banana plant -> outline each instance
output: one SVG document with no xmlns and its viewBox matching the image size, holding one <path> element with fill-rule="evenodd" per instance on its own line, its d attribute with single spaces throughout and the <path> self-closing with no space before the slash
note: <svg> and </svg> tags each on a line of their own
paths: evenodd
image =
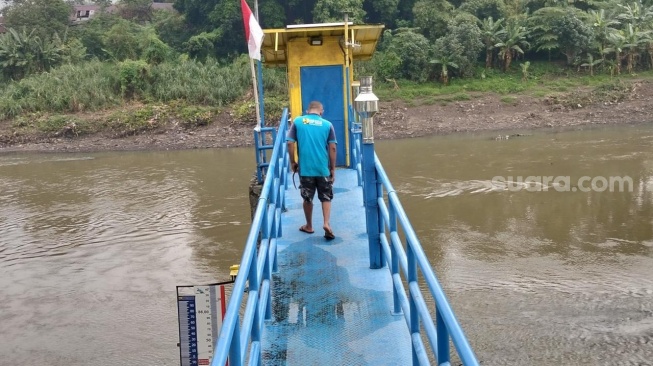
<svg viewBox="0 0 653 366">
<path fill-rule="evenodd" d="M 614 69 L 617 75 L 620 75 L 621 69 L 621 65 L 624 58 L 623 53 L 626 47 L 627 43 L 626 39 L 622 31 L 621 31 L 610 34 L 607 39 L 609 45 L 602 51 L 606 54 L 610 54 L 614 53 L 614 60 L 615 64 Z"/>
<path fill-rule="evenodd" d="M 651 39 L 650 35 L 650 31 L 640 31 L 631 24 L 628 24 L 624 30 L 623 33 L 625 41 L 624 47 L 626 51 L 627 65 L 627 69 L 630 74 L 634 73 L 633 72 L 636 57 L 639 55 L 642 45 L 647 44 Z"/>
<path fill-rule="evenodd" d="M 601 51 L 606 48 L 607 40 L 608 35 L 613 33 L 617 31 L 616 27 L 621 24 L 619 21 L 608 14 L 606 14 L 605 9 L 595 10 L 591 9 L 588 12 L 595 35 L 598 42 L 598 47 L 600 51 Z M 605 60 L 605 55 L 601 52 L 600 52 L 602 60 Z"/>
<path fill-rule="evenodd" d="M 528 34 L 526 28 L 516 23 L 510 23 L 505 29 L 505 33 L 502 37 L 503 39 L 494 46 L 499 49 L 499 55 L 503 60 L 504 71 L 508 70 L 513 59 L 516 54 L 524 54 L 524 51 L 522 47 L 528 47 L 529 43 L 525 40 Z"/>
<path fill-rule="evenodd" d="M 444 85 L 448 85 L 449 81 L 449 68 L 453 68 L 456 69 L 460 67 L 456 63 L 452 61 L 450 56 L 443 55 L 436 59 L 430 60 L 429 63 L 437 65 L 441 65 L 440 74 L 440 79 Z"/>
<path fill-rule="evenodd" d="M 482 39 L 485 46 L 486 52 L 486 60 L 485 65 L 486 69 L 492 68 L 492 63 L 494 56 L 494 52 L 496 48 L 496 44 L 500 41 L 501 37 L 505 34 L 506 30 L 503 28 L 502 23 L 505 20 L 502 18 L 496 21 L 495 22 L 491 16 L 481 21 L 479 19 L 479 24 L 481 32 Z"/>
<path fill-rule="evenodd" d="M 646 25 L 650 23 L 653 19 L 653 6 L 645 7 L 641 1 L 642 0 L 637 0 L 625 5 L 621 4 L 616 5 L 621 9 L 621 13 L 617 17 L 617 19 L 621 20 L 625 23 L 633 24 L 637 28 L 641 25 Z"/>
<path fill-rule="evenodd" d="M 580 66 L 582 67 L 586 67 L 588 68 L 590 72 L 590 76 L 594 76 L 594 67 L 604 61 L 603 59 L 599 59 L 595 60 L 594 59 L 593 55 L 591 53 L 587 53 L 587 57 L 586 62 L 581 64 Z"/>
</svg>

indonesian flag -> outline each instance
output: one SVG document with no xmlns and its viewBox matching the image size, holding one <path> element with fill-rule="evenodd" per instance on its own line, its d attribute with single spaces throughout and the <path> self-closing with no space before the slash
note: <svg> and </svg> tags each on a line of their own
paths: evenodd
<svg viewBox="0 0 653 366">
<path fill-rule="evenodd" d="M 248 43 L 248 49 L 250 58 L 260 60 L 261 58 L 261 46 L 264 38 L 264 34 L 256 19 L 245 0 L 241 0 L 241 5 L 246 36 Z"/>
</svg>

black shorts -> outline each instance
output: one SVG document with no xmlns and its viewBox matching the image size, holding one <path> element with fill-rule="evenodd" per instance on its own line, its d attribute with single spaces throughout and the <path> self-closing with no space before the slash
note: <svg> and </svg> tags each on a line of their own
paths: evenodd
<svg viewBox="0 0 653 366">
<path fill-rule="evenodd" d="M 306 177 L 300 176 L 300 188 L 301 196 L 305 202 L 312 202 L 316 189 L 318 193 L 318 198 L 320 202 L 330 202 L 333 197 L 333 186 L 332 182 L 329 177 Z"/>
</svg>

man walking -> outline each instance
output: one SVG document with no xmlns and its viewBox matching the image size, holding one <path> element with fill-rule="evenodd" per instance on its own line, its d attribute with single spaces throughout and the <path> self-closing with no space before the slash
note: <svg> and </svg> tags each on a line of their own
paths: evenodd
<svg viewBox="0 0 653 366">
<path fill-rule="evenodd" d="M 296 117 L 287 134 L 287 146 L 290 157 L 290 161 L 293 172 L 299 172 L 300 180 L 300 189 L 306 222 L 299 230 L 310 234 L 314 233 L 312 223 L 313 201 L 316 190 L 321 203 L 324 220 L 323 224 L 324 236 L 327 240 L 335 239 L 330 223 L 331 201 L 333 197 L 333 184 L 335 180 L 336 150 L 336 137 L 332 123 L 322 117 L 324 110 L 321 102 L 311 101 L 305 115 Z M 299 162 L 296 161 L 295 147 L 297 149 Z"/>
</svg>

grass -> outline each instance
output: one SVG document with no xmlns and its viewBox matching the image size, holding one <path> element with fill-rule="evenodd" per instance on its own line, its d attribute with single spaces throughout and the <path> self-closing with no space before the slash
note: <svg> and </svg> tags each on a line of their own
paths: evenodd
<svg viewBox="0 0 653 366">
<path fill-rule="evenodd" d="M 250 122 L 256 120 L 251 94 L 251 78 L 247 56 L 227 66 L 211 59 L 203 63 L 181 58 L 177 61 L 148 66 L 137 73 L 131 73 L 129 83 L 136 86 L 131 93 L 124 93 L 125 81 L 121 79 L 125 64 L 91 61 L 76 65 L 64 65 L 48 72 L 30 76 L 18 81 L 0 83 L 0 119 L 10 119 L 13 128 L 20 132 L 33 131 L 55 136 L 88 134 L 107 129 L 119 135 L 129 135 L 160 128 L 172 123 L 189 129 L 210 124 L 222 109 L 231 108 L 236 122 Z M 475 99 L 482 94 L 493 93 L 500 95 L 502 103 L 517 104 L 516 95 L 529 95 L 574 108 L 599 101 L 611 102 L 621 100 L 629 91 L 627 80 L 642 79 L 653 79 L 653 71 L 640 72 L 636 75 L 623 74 L 615 78 L 605 72 L 598 72 L 593 76 L 551 63 L 535 63 L 530 64 L 528 79 L 523 79 L 518 62 L 509 72 L 479 67 L 475 73 L 476 77 L 464 79 L 452 78 L 450 84 L 446 86 L 434 81 L 419 83 L 403 80 L 397 80 L 398 89 L 394 83 L 377 82 L 375 92 L 382 101 L 401 100 L 410 106 L 442 105 Z M 287 106 L 287 78 L 284 69 L 264 69 L 264 86 L 266 93 L 264 108 L 267 121 L 275 122 L 279 120 L 282 107 Z"/>
<path fill-rule="evenodd" d="M 158 128 L 172 122 L 187 129 L 211 124 L 221 108 L 234 105 L 243 114 L 236 116 L 245 120 L 257 118 L 246 114 L 255 109 L 245 102 L 240 102 L 247 93 L 251 93 L 252 83 L 248 58 L 244 56 L 225 66 L 212 59 L 203 63 L 182 58 L 173 62 L 151 65 L 139 61 L 116 63 L 90 61 L 75 65 L 64 65 L 47 72 L 29 76 L 18 81 L 0 82 L 0 120 L 10 120 L 13 128 L 23 133 L 36 132 L 57 136 L 64 134 L 82 135 L 108 129 L 118 135 L 131 135 Z M 287 106 L 287 86 L 285 73 L 278 69 L 264 69 L 264 87 L 266 91 L 265 110 L 268 120 L 279 121 L 282 106 Z"/>
<path fill-rule="evenodd" d="M 653 71 L 641 72 L 635 75 L 622 74 L 618 77 L 612 77 L 606 72 L 591 76 L 584 71 L 578 72 L 549 63 L 535 63 L 530 64 L 528 80 L 522 80 L 522 76 L 516 64 L 515 69 L 505 72 L 496 69 L 488 70 L 478 68 L 473 78 L 464 79 L 452 78 L 450 84 L 446 86 L 438 82 L 419 83 L 403 80 L 396 81 L 400 89 L 395 88 L 393 83 L 380 82 L 376 84 L 374 92 L 382 100 L 400 100 L 405 102 L 409 105 L 418 105 L 438 103 L 445 104 L 453 101 L 468 100 L 481 93 L 494 93 L 504 96 L 519 94 L 526 94 L 541 98 L 562 93 L 567 93 L 578 88 L 592 89 L 611 84 L 618 80 L 653 79 Z M 503 103 L 514 103 L 508 96 Z"/>
</svg>

